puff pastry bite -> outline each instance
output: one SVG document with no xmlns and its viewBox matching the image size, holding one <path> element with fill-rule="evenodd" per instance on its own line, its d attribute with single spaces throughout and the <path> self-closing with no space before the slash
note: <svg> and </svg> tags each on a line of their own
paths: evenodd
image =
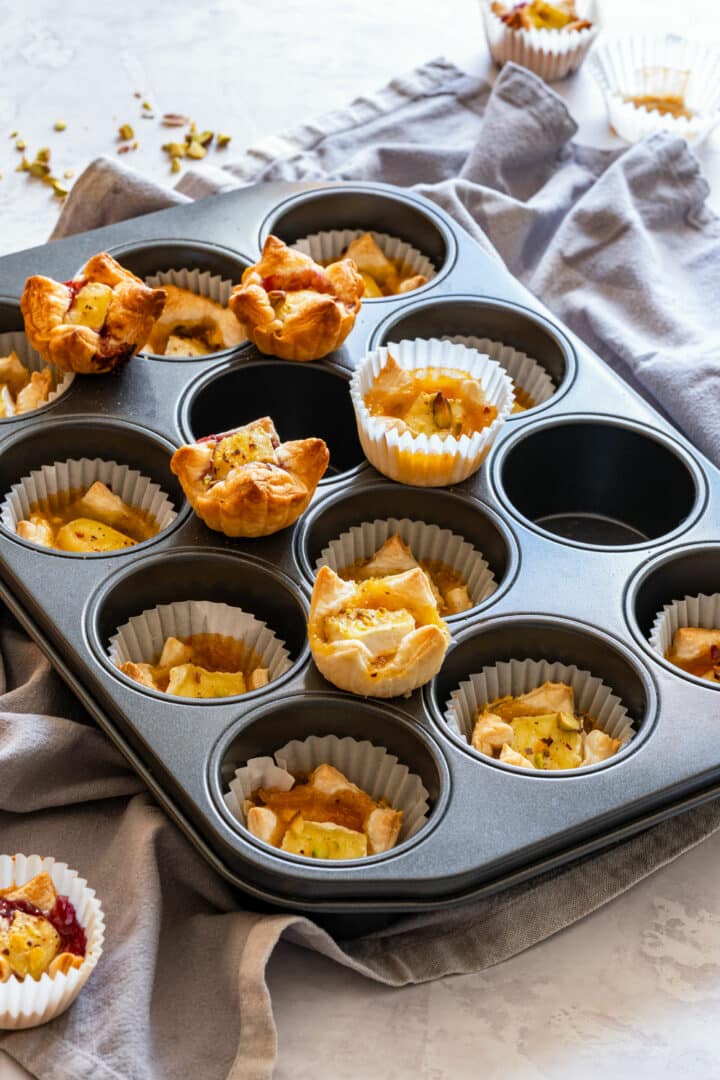
<svg viewBox="0 0 720 1080">
<path fill-rule="evenodd" d="M 114 370 L 130 359 L 143 346 L 162 311 L 166 295 L 165 290 L 149 288 L 107 253 L 100 253 L 90 258 L 79 278 L 63 283 L 37 274 L 28 278 L 21 298 L 21 308 L 28 340 L 44 360 L 62 370 L 90 374 L 99 374 Z"/>
<path fill-rule="evenodd" d="M 529 692 L 515 697 L 507 696 L 486 704 L 478 712 L 472 735 L 472 745 L 478 751 L 506 763 L 526 768 L 545 770 L 571 769 L 596 763 L 613 756 L 619 750 L 621 743 L 598 728 L 595 720 L 589 714 L 576 712 L 573 687 L 563 683 L 547 682 Z"/>
<path fill-rule="evenodd" d="M 308 635 L 314 661 L 325 678 L 339 688 L 361 695 L 386 698 L 410 693 L 436 675 L 441 666 L 450 641 L 448 628 L 440 616 L 432 589 L 424 571 L 418 567 L 399 574 L 360 582 L 345 581 L 327 566 L 322 566 L 316 576 L 311 602 Z"/>
<path fill-rule="evenodd" d="M 492 10 L 509 29 L 518 30 L 538 29 L 572 31 L 587 29 L 593 25 L 590 20 L 580 18 L 576 10 L 574 0 L 555 0 L 551 4 L 545 0 L 529 0 L 529 2 L 507 5 L 496 0 L 492 4 Z"/>
<path fill-rule="evenodd" d="M 363 581 L 375 578 L 381 578 L 419 568 L 425 573 L 441 616 L 456 614 L 469 609 L 472 605 L 466 584 L 459 572 L 439 560 L 416 560 L 410 548 L 397 533 L 390 536 L 371 558 L 360 560 L 341 570 L 340 577 L 347 581 Z"/>
<path fill-rule="evenodd" d="M 331 765 L 321 764 L 312 771 L 306 781 L 298 776 L 290 790 L 258 789 L 243 805 L 249 831 L 260 839 L 285 851 L 314 858 L 331 859 L 358 858 L 387 851 L 396 844 L 402 827 L 403 813 L 390 807 L 385 800 L 376 801 Z"/>
<path fill-rule="evenodd" d="M 191 505 L 208 527 L 231 537 L 255 537 L 269 535 L 294 523 L 307 507 L 329 463 L 329 452 L 323 439 L 311 438 L 281 443 L 271 417 L 265 417 L 233 431 L 200 439 L 196 443 L 180 447 L 171 458 L 171 470 L 176 474 Z"/>
<path fill-rule="evenodd" d="M 229 304 L 247 336 L 261 352 L 289 360 L 308 361 L 324 357 L 342 344 L 352 329 L 361 304 L 363 282 L 353 262 L 346 258 L 323 268 L 309 256 L 289 248 L 278 238 L 270 235 L 265 242 L 260 262 L 243 272 L 241 284 L 233 290 Z"/>
<path fill-rule="evenodd" d="M 73 905 L 67 897 L 59 894 L 49 874 L 43 871 L 21 886 L 0 889 L 0 984 L 13 978 L 22 981 L 26 979 L 39 980 L 45 972 L 52 978 L 82 965 L 87 951 L 86 933 L 79 922 Z"/>
<path fill-rule="evenodd" d="M 198 634 L 185 638 L 167 637 L 156 664 L 128 662 L 119 665 L 119 670 L 143 686 L 175 696 L 198 698 L 212 698 L 239 695 L 265 686 L 269 680 L 269 673 L 258 656 L 240 641 L 217 634 Z"/>
<path fill-rule="evenodd" d="M 159 524 L 148 512 L 128 505 L 102 482 L 96 481 L 85 491 L 69 491 L 59 492 L 30 507 L 28 518 L 19 520 L 16 525 L 16 534 L 22 538 L 46 547 L 72 552 L 101 552 L 126 548 L 155 536 L 160 530 Z"/>
<path fill-rule="evenodd" d="M 371 298 L 395 295 L 409 292 L 427 283 L 428 278 L 421 274 L 416 274 L 413 270 L 386 256 L 369 231 L 350 243 L 342 256 L 353 260 L 362 278 L 365 288 L 365 296 Z"/>
<path fill-rule="evenodd" d="M 720 629 L 693 627 L 678 627 L 674 635 L 670 649 L 666 654 L 666 659 L 690 674 L 712 681 L 720 682 Z"/>
<path fill-rule="evenodd" d="M 212 299 L 171 284 L 162 286 L 167 296 L 161 314 L 154 324 L 144 349 L 157 354 L 180 357 L 201 356 L 236 346 L 245 339 L 239 323 L 231 311 Z"/>
</svg>

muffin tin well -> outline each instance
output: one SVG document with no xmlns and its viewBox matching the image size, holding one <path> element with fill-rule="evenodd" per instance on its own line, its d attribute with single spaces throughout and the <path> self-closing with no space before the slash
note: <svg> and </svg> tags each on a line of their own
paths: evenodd
<svg viewBox="0 0 720 1080">
<path fill-rule="evenodd" d="M 301 364 L 264 357 L 247 342 L 215 356 L 184 359 L 139 355 L 117 377 L 81 378 L 47 410 L 3 422 L 0 434 L 0 499 L 25 475 L 55 461 L 86 457 L 117 461 L 141 472 L 168 494 L 178 514 L 169 527 L 144 545 L 96 557 L 58 556 L 1 529 L 0 596 L 36 639 L 164 807 L 216 870 L 257 901 L 277 907 L 364 916 L 448 906 L 493 891 L 608 844 L 720 791 L 717 689 L 675 669 L 647 643 L 655 617 L 665 604 L 688 594 L 720 592 L 720 473 L 430 201 L 388 186 L 264 184 L 112 226 L 0 259 L 0 331 L 19 329 L 17 303 L 27 275 L 40 272 L 65 281 L 96 251 L 109 250 L 140 277 L 185 265 L 237 282 L 271 230 L 290 243 L 324 230 L 367 229 L 401 238 L 428 257 L 438 272 L 422 289 L 365 303 L 344 346 L 323 361 Z M 337 692 L 321 677 L 308 655 L 306 623 L 314 573 L 329 544 L 365 523 L 392 519 L 445 529 L 480 553 L 497 584 L 471 609 L 449 618 L 452 642 L 441 671 L 425 688 L 394 702 L 365 700 Z M 373 471 L 361 452 L 348 387 L 351 372 L 370 349 L 402 340 L 459 336 L 489 338 L 542 364 L 556 388 L 546 402 L 508 420 L 480 471 L 456 488 L 425 489 L 392 483 Z M 272 754 L 290 740 L 325 734 L 364 740 L 384 748 L 420 777 L 430 796 L 427 823 L 383 856 L 332 863 L 289 856 L 252 838 L 223 801 L 231 775 L 251 757 Z M 446 702 L 468 677 L 505 660 L 530 658 L 572 665 L 601 679 L 626 706 L 636 734 L 613 759 L 562 774 L 535 774 L 479 755 L 445 721 Z M 259 540 L 232 540 L 211 531 L 191 512 L 168 465 L 173 449 L 186 440 L 220 432 L 264 415 L 272 416 L 283 439 L 322 436 L 331 451 L 330 467 L 305 515 L 290 529 Z M 184 700 L 141 687 L 114 668 L 107 651 L 118 628 L 149 609 L 184 601 L 212 601 L 238 607 L 265 623 L 286 646 L 290 668 L 265 688 L 232 698 Z"/>
</svg>

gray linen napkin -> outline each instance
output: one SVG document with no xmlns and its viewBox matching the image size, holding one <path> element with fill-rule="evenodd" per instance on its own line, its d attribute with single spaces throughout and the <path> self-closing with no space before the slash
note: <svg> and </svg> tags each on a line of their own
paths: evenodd
<svg viewBox="0 0 720 1080">
<path fill-rule="evenodd" d="M 88 878 L 104 902 L 107 921 L 106 953 L 83 993 L 67 1015 L 37 1031 L 4 1035 L 0 1046 L 39 1076 L 51 1080 L 161 1080 L 191 1076 L 263 1080 L 271 1075 L 277 1044 L 264 968 L 280 935 L 388 985 L 402 985 L 489 967 L 544 939 L 612 899 L 719 828 L 720 805 L 712 802 L 603 853 L 492 897 L 442 913 L 405 918 L 369 937 L 338 943 L 306 918 L 244 912 L 226 883 L 217 878 L 156 806 L 107 740 L 89 724 L 40 654 L 6 616 L 0 625 L 6 684 L 0 687 L 0 817 L 4 851 L 41 851 L 66 860 Z M 719 410 L 691 406 L 719 399 L 720 339 L 711 301 L 720 295 L 720 226 L 702 204 L 708 189 L 684 143 L 660 136 L 624 152 L 599 153 L 572 144 L 575 126 L 561 101 L 541 81 L 515 67 L 505 67 L 493 90 L 438 60 L 367 99 L 250 151 L 227 170 L 200 169 L 184 176 L 178 191 L 166 191 L 108 160 L 97 161 L 78 179 L 55 233 L 62 235 L 260 179 L 377 178 L 412 185 L 450 211 L 489 251 L 494 245 L 511 269 L 612 364 L 642 387 L 718 463 Z"/>
</svg>

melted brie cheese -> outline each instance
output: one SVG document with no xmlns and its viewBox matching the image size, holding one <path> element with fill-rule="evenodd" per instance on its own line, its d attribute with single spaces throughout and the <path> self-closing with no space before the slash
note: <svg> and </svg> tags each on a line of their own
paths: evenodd
<svg viewBox="0 0 720 1080">
<path fill-rule="evenodd" d="M 396 652 L 404 637 L 415 629 L 415 620 L 407 609 L 393 610 L 382 608 L 357 608 L 329 616 L 324 623 L 328 642 L 347 640 L 359 641 L 367 648 L 372 657 L 390 654 Z"/>
</svg>

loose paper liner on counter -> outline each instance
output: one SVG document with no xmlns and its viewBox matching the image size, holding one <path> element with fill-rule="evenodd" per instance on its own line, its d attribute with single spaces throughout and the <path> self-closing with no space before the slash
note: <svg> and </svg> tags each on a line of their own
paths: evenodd
<svg viewBox="0 0 720 1080">
<path fill-rule="evenodd" d="M 52 389 L 48 396 L 48 400 L 37 408 L 42 408 L 61 397 L 70 387 L 76 375 L 72 372 L 63 372 L 46 363 L 37 351 L 31 347 L 24 332 L 7 332 L 0 334 L 0 357 L 8 357 L 13 350 L 29 373 L 40 372 L 48 367 L 52 376 Z M 29 415 L 39 410 L 35 409 L 22 414 L 12 419 L 20 419 L 24 416 Z"/>
<path fill-rule="evenodd" d="M 479 604 L 496 590 L 497 586 L 494 576 L 482 554 L 461 536 L 439 526 L 409 519 L 388 518 L 365 522 L 343 533 L 323 550 L 315 568 L 326 565 L 338 573 L 358 561 L 371 558 L 388 538 L 397 533 L 410 548 L 416 560 L 439 560 L 460 574 L 468 590 L 473 606 Z"/>
<path fill-rule="evenodd" d="M 590 60 L 590 69 L 605 97 L 610 125 L 619 136 L 630 142 L 635 142 L 657 131 L 667 131 L 698 145 L 720 121 L 720 48 L 697 41 L 691 41 L 672 34 L 647 34 L 643 35 L 626 35 L 599 45 Z M 681 96 L 692 113 L 691 117 L 678 117 L 637 106 L 625 99 L 630 96 L 663 96 L 668 94 Z"/>
<path fill-rule="evenodd" d="M 207 271 L 202 271 L 195 269 L 182 268 L 163 271 L 147 276 L 144 280 L 148 286 L 155 288 L 168 284 L 188 290 L 198 295 L 208 298 L 226 308 L 232 291 L 236 283 L 219 275 L 214 275 Z M 217 352 L 224 351 L 229 348 L 235 348 L 245 340 L 244 333 L 238 325 L 240 332 L 240 339 L 237 343 L 228 345 Z M 207 353 L 208 359 L 216 353 Z M 202 355 L 194 359 L 203 359 Z M 141 352 L 149 352 L 146 348 Z"/>
<path fill-rule="evenodd" d="M 362 236 L 369 231 L 385 256 L 407 272 L 407 276 L 424 275 L 429 282 L 436 274 L 436 268 L 429 258 L 406 242 L 389 234 L 360 229 L 352 230 L 346 229 L 325 231 L 312 234 L 295 242 L 292 247 L 310 256 L 319 264 L 326 265 L 340 259 L 350 243 Z"/>
<path fill-rule="evenodd" d="M 427 822 L 429 810 L 429 794 L 418 775 L 414 774 L 385 748 L 349 737 L 325 736 L 309 736 L 303 741 L 294 740 L 279 749 L 272 756 L 249 759 L 245 766 L 236 770 L 225 797 L 226 806 L 242 825 L 246 826 L 244 803 L 260 787 L 290 790 L 294 783 L 291 773 L 308 774 L 322 763 L 332 765 L 375 800 L 384 798 L 392 808 L 403 812 L 403 823 L 398 844 L 415 835 Z"/>
<path fill-rule="evenodd" d="M 612 738 L 620 740 L 622 748 L 635 734 L 635 729 L 623 703 L 601 679 L 573 665 L 568 666 L 558 662 L 513 659 L 482 668 L 482 673 L 472 675 L 454 691 L 446 705 L 445 720 L 450 729 L 470 744 L 478 709 L 498 698 L 508 695 L 515 697 L 533 690 L 547 681 L 563 683 L 573 688 L 576 712 L 586 713 L 596 721 L 596 726 Z"/>
<path fill-rule="evenodd" d="M 577 0 L 576 7 L 579 17 L 591 20 L 594 25 L 584 30 L 512 29 L 506 26 L 500 17 L 493 12 L 491 0 L 481 0 L 481 7 L 489 48 L 496 63 L 501 66 L 507 62 L 512 61 L 531 70 L 548 82 L 559 81 L 578 69 L 598 34 L 598 8 L 595 0 Z M 514 5 L 512 0 L 507 0 L 506 7 L 510 10 Z"/>
<path fill-rule="evenodd" d="M 232 638 L 241 642 L 261 658 L 261 666 L 267 668 L 270 683 L 284 674 L 291 667 L 291 660 L 284 644 L 266 624 L 238 607 L 207 601 L 182 601 L 149 609 L 132 618 L 111 637 L 108 650 L 109 658 L 116 667 L 127 662 L 155 664 L 160 657 L 165 641 L 169 636 L 184 639 L 197 634 L 212 634 Z"/>
<path fill-rule="evenodd" d="M 353 374 L 350 389 L 361 445 L 368 460 L 377 470 L 394 480 L 416 486 L 444 486 L 459 483 L 478 470 L 490 449 L 502 425 L 510 414 L 515 399 L 512 380 L 498 362 L 464 345 L 437 339 L 415 339 L 382 346 L 367 354 Z M 388 426 L 385 418 L 370 415 L 363 399 L 387 361 L 388 354 L 392 356 L 401 368 L 408 370 L 426 367 L 459 369 L 480 382 L 487 403 L 496 407 L 497 415 L 492 424 L 468 437 L 414 435 L 408 431 L 400 432 Z"/>
<path fill-rule="evenodd" d="M 463 344 L 495 360 L 510 376 L 515 384 L 526 392 L 535 405 L 542 404 L 551 398 L 556 388 L 547 371 L 535 360 L 524 353 L 502 343 L 488 338 L 480 338 L 472 336 L 456 335 L 442 339 L 455 343 Z"/>
<path fill-rule="evenodd" d="M 87 951 L 83 964 L 65 974 L 59 973 L 52 978 L 46 973 L 37 981 L 27 977 L 21 981 L 12 975 L 6 983 L 0 983 L 0 1030 L 16 1030 L 33 1027 L 46 1022 L 61 1014 L 71 1005 L 90 976 L 102 954 L 104 935 L 104 917 L 100 903 L 94 892 L 78 874 L 64 863 L 34 855 L 19 855 L 0 855 L 0 889 L 23 884 L 41 872 L 49 873 L 58 892 L 68 897 L 75 908 L 78 920 L 85 930 L 87 941 Z"/>
<path fill-rule="evenodd" d="M 656 615 L 649 637 L 650 646 L 664 658 L 671 648 L 675 632 L 682 627 L 696 627 L 706 629 L 720 629 L 720 593 L 715 594 L 701 594 L 694 596 L 687 596 L 682 600 L 677 600 L 665 605 L 662 611 Z M 702 680 L 709 685 L 714 685 L 711 680 Z"/>
<path fill-rule="evenodd" d="M 177 516 L 173 504 L 159 486 L 138 471 L 112 461 L 84 458 L 52 463 L 32 472 L 13 486 L 0 507 L 0 520 L 9 531 L 14 532 L 19 521 L 28 517 L 31 506 L 61 492 L 72 490 L 86 491 L 94 482 L 101 481 L 126 503 L 136 509 L 147 511 L 157 522 L 161 531 L 169 526 Z"/>
</svg>

